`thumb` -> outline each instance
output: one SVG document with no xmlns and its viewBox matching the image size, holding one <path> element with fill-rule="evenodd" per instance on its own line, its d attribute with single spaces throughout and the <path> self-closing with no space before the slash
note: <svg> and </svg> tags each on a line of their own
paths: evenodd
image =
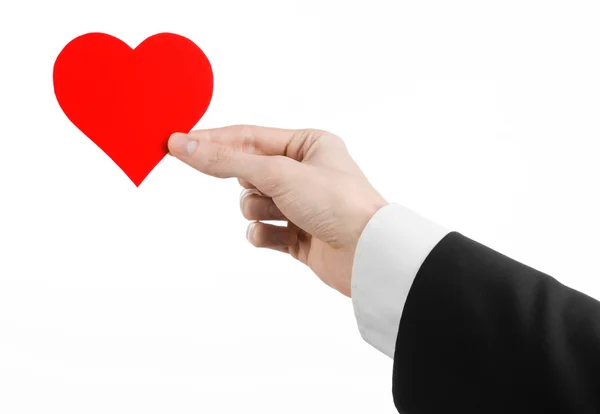
<svg viewBox="0 0 600 414">
<path fill-rule="evenodd" d="M 258 187 L 270 186 L 268 182 L 282 175 L 278 171 L 281 164 L 275 158 L 285 158 L 246 153 L 231 146 L 215 142 L 205 138 L 179 133 L 173 133 L 168 142 L 169 153 L 199 171 L 208 175 L 220 178 L 236 177 L 247 181 Z"/>
</svg>

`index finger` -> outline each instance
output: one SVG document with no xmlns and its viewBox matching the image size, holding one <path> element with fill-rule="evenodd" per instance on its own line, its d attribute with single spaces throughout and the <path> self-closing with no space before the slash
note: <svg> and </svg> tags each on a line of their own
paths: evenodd
<svg viewBox="0 0 600 414">
<path fill-rule="evenodd" d="M 290 144 L 299 131 L 298 130 L 256 126 L 252 125 L 233 125 L 224 127 L 191 131 L 188 135 L 229 147 L 251 154 L 273 156 L 277 155 L 286 156 L 290 156 L 289 151 Z"/>
</svg>

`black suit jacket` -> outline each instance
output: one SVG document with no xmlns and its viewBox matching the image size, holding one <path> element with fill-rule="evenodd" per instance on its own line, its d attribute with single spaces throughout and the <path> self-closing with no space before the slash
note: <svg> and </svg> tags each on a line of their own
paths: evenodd
<svg viewBox="0 0 600 414">
<path fill-rule="evenodd" d="M 456 232 L 451 232 L 436 245 L 419 269 L 406 301 L 399 326 L 393 364 L 393 394 L 395 406 L 402 414 L 457 413 L 600 413 L 600 302 L 586 295 L 565 286 L 550 276 L 518 262 Z"/>
</svg>

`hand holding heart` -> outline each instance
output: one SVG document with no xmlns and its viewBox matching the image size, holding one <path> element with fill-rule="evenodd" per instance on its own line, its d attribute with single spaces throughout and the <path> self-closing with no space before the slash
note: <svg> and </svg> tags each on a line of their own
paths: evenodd
<svg viewBox="0 0 600 414">
<path fill-rule="evenodd" d="M 349 154 L 343 141 L 335 135 L 319 130 L 294 130 L 249 126 L 231 126 L 222 128 L 193 131 L 186 135 L 178 133 L 171 136 L 168 143 L 170 154 L 201 172 L 219 178 L 237 177 L 244 188 L 239 205 L 245 218 L 258 221 L 250 224 L 247 233 L 249 241 L 256 247 L 264 247 L 287 253 L 309 266 L 323 282 L 347 296 L 351 296 L 351 277 L 354 254 L 360 234 L 373 214 L 387 203 L 372 186 Z M 287 228 L 261 222 L 261 220 L 287 220 Z"/>
<path fill-rule="evenodd" d="M 237 126 L 189 132 L 204 114 L 211 100 L 213 89 L 213 76 L 210 63 L 200 48 L 184 37 L 167 33 L 151 36 L 134 49 L 114 37 L 100 33 L 91 33 L 72 40 L 59 54 L 54 67 L 54 87 L 58 103 L 72 123 L 105 152 L 129 177 L 137 187 L 168 152 L 203 173 L 222 178 L 237 177 L 244 188 L 239 204 L 246 219 L 257 220 L 249 225 L 247 235 L 249 242 L 258 247 L 266 247 L 289 254 L 311 268 L 326 284 L 347 296 L 351 296 L 351 277 L 354 254 L 360 234 L 373 214 L 387 203 L 371 185 L 351 157 L 341 139 L 327 132 L 316 130 L 291 130 L 250 126 Z M 287 228 L 266 224 L 262 220 L 287 220 Z"/>
</svg>

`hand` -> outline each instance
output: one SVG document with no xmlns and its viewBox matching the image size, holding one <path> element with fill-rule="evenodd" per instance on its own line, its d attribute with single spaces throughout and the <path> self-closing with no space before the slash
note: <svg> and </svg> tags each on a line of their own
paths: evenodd
<svg viewBox="0 0 600 414">
<path fill-rule="evenodd" d="M 248 226 L 247 238 L 255 247 L 266 247 L 286 253 L 305 264 L 325 283 L 350 298 L 353 259 L 358 240 L 366 224 L 377 210 L 387 204 L 383 197 L 373 188 L 349 154 L 343 141 L 333 134 L 313 129 L 292 130 L 251 126 L 231 126 L 222 128 L 192 131 L 188 134 L 173 133 L 168 142 L 170 154 L 203 173 L 220 178 L 236 177 L 244 188 L 240 200 L 242 214 L 249 220 L 257 220 Z M 263 220 L 287 220 L 287 228 L 261 222 Z"/>
</svg>

